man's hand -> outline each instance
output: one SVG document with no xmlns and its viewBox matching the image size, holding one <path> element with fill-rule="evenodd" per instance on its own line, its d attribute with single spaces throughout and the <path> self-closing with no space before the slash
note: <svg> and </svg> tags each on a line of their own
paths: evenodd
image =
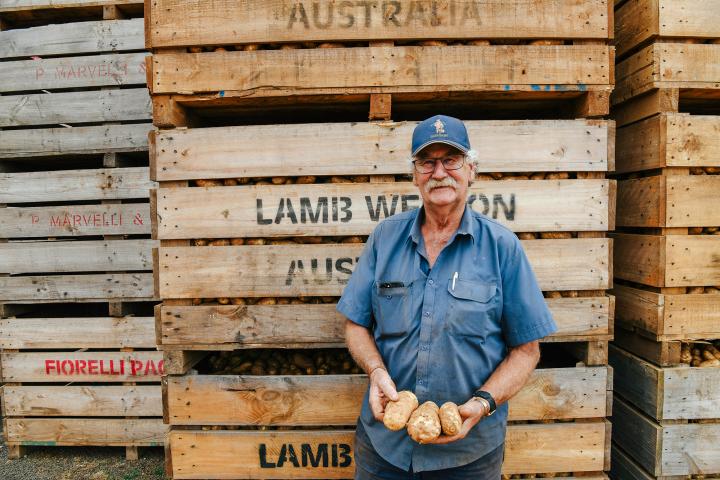
<svg viewBox="0 0 720 480">
<path fill-rule="evenodd" d="M 369 404 L 374 416 L 377 421 L 382 421 L 383 419 L 386 405 L 390 400 L 397 401 L 398 397 L 395 384 L 390 377 L 388 372 L 383 368 L 375 368 L 370 375 Z"/>
<path fill-rule="evenodd" d="M 460 432 L 453 436 L 442 435 L 428 444 L 447 444 L 465 438 L 470 431 L 481 419 L 487 415 L 487 410 L 485 405 L 481 402 L 472 399 L 457 408 L 463 421 Z"/>
</svg>

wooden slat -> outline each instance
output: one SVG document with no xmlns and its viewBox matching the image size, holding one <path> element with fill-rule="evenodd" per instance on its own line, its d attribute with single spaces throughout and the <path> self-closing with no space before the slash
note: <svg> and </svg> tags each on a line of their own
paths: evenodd
<svg viewBox="0 0 720 480">
<path fill-rule="evenodd" d="M 162 305 L 158 322 L 161 348 L 210 349 L 240 347 L 249 345 L 275 347 L 298 343 L 313 344 L 344 344 L 344 317 L 336 311 L 336 304 L 308 304 L 304 305 L 277 305 L 267 306 L 259 305 L 237 306 L 184 306 Z M 566 340 L 572 338 L 593 338 L 610 334 L 610 297 L 588 297 L 584 298 L 559 298 L 546 300 L 558 328 L 557 332 L 543 341 Z"/>
<path fill-rule="evenodd" d="M 52 318 L 8 318 L 0 320 L 0 348 L 9 349 L 49 349 L 72 348 L 155 348 L 154 317 L 74 317 Z"/>
<path fill-rule="evenodd" d="M 87 7 L 115 5 L 128 5 L 143 4 L 138 0 L 3 0 L 0 6 L 0 12 L 5 12 L 26 11 L 48 9 L 57 9 Z"/>
<path fill-rule="evenodd" d="M 12 274 L 31 273 L 61 273 L 66 272 L 152 270 L 152 249 L 160 244 L 154 240 L 128 240 L 72 241 L 67 242 L 57 241 L 5 243 L 0 245 L 0 272 Z"/>
<path fill-rule="evenodd" d="M 681 366 L 682 367 L 657 367 L 626 351 L 610 345 L 610 363 L 614 372 L 614 391 L 647 414 L 658 420 L 703 419 L 714 419 L 718 417 L 717 405 L 720 400 L 720 379 L 717 369 Z"/>
<path fill-rule="evenodd" d="M 612 446 L 611 461 L 612 462 L 611 475 L 615 478 L 620 478 L 628 480 L 656 480 L 655 476 L 651 476 L 645 471 L 635 462 L 621 449 L 613 442 Z"/>
<path fill-rule="evenodd" d="M 517 37 L 524 38 L 593 38 L 606 39 L 613 34 L 609 26 L 607 0 L 598 1 L 590 4 L 564 0 L 541 1 L 530 5 L 519 0 L 507 1 L 465 2 L 455 1 L 433 4 L 432 8 L 406 1 L 389 4 L 338 4 L 328 0 L 316 2 L 294 2 L 287 0 L 253 0 L 240 4 L 228 0 L 207 4 L 200 2 L 189 4 L 176 0 L 163 0 L 151 4 L 152 23 L 149 30 L 151 48 L 196 45 L 211 45 L 249 43 L 357 40 L 380 40 Z"/>
<path fill-rule="evenodd" d="M 352 457 L 354 431 L 294 431 L 272 432 L 222 431 L 173 431 L 168 435 L 172 453 L 173 477 L 179 479 L 261 478 L 353 478 L 354 468 Z M 602 422 L 576 423 L 521 425 L 508 426 L 503 474 L 519 473 L 571 471 L 602 471 L 604 460 L 606 424 Z M 316 468 L 311 466 L 306 449 L 306 468 L 297 468 L 288 459 L 281 467 L 277 466 L 278 455 L 283 444 L 290 444 L 296 452 L 299 465 L 303 463 L 302 444 L 308 444 L 315 458 L 318 454 L 318 446 L 326 444 L 328 462 L 324 467 L 322 460 Z M 332 448 L 338 448 L 338 462 L 333 462 Z M 537 449 L 538 438 L 543 438 L 543 449 Z M 265 468 L 261 464 L 261 460 L 265 461 Z"/>
<path fill-rule="evenodd" d="M 5 58 L 54 55 L 71 55 L 87 53 L 114 52 L 144 49 L 144 30 L 142 17 L 137 19 L 82 22 L 70 24 L 56 24 L 22 29 L 8 30 L 0 32 L 0 58 Z"/>
<path fill-rule="evenodd" d="M 63 237 L 73 237 L 103 235 L 129 235 L 150 234 L 150 211 L 148 203 L 138 203 L 120 204 L 100 205 L 74 205 L 43 207 L 7 207 L 0 210 L 0 238 Z"/>
<path fill-rule="evenodd" d="M 717 207 L 720 202 L 720 176 L 692 175 L 683 176 L 679 175 L 667 176 L 662 175 L 637 179 L 623 180 L 618 183 L 618 214 L 616 219 L 618 226 L 649 227 L 674 227 L 715 226 L 720 225 L 720 212 Z"/>
<path fill-rule="evenodd" d="M 236 236 L 261 237 L 304 235 L 367 235 L 384 219 L 393 214 L 420 207 L 421 198 L 418 188 L 410 182 L 401 183 L 337 184 L 162 189 L 157 192 L 158 238 L 172 239 L 208 237 L 220 238 Z M 609 202 L 610 180 L 529 180 L 506 182 L 488 181 L 475 183 L 470 187 L 468 204 L 476 211 L 502 223 L 514 231 L 603 231 L 609 229 Z M 338 212 L 332 206 L 337 202 L 342 210 Z"/>
<path fill-rule="evenodd" d="M 618 173 L 622 173 L 668 167 L 683 167 L 716 166 L 720 165 L 720 142 L 717 132 L 720 127 L 720 116 L 700 115 L 691 115 L 675 113 L 664 113 L 617 130 L 617 152 L 616 169 Z"/>
<path fill-rule="evenodd" d="M 0 277 L 0 300 L 7 302 L 27 302 L 32 303 L 89 301 L 126 300 L 138 301 L 154 299 L 152 273 L 137 273 L 127 274 L 117 273 L 113 274 L 33 276 L 9 277 Z"/>
<path fill-rule="evenodd" d="M 675 287 L 712 285 L 720 285 L 720 264 L 717 260 L 717 253 L 720 248 L 720 236 L 708 235 L 676 235 L 662 236 L 631 234 L 611 234 L 614 241 L 614 270 L 617 277 L 622 279 L 657 287 Z"/>
<path fill-rule="evenodd" d="M 360 412 L 363 397 L 367 388 L 367 377 L 362 375 L 298 376 L 265 376 L 259 377 L 247 376 L 192 375 L 168 377 L 167 397 L 169 417 L 171 425 L 284 425 L 291 426 L 354 425 Z M 509 421 L 527 420 L 605 417 L 607 397 L 607 367 L 536 370 L 526 386 L 510 402 Z"/>
<path fill-rule="evenodd" d="M 7 442 L 26 445 L 65 446 L 87 445 L 104 446 L 121 446 L 125 445 L 148 446 L 162 446 L 167 435 L 168 427 L 162 423 L 162 419 L 97 419 L 7 418 L 6 422 L 7 428 Z"/>
<path fill-rule="evenodd" d="M 383 47 L 326 49 L 266 50 L 247 52 L 216 52 L 196 54 L 168 54 L 152 56 L 153 82 L 149 87 L 152 93 L 196 92 L 236 92 L 245 96 L 281 96 L 308 93 L 343 94 L 354 88 L 373 93 L 431 90 L 480 90 L 573 91 L 583 91 L 593 87 L 606 88 L 612 81 L 610 73 L 610 47 L 594 45 L 568 46 L 520 46 Z"/>
<path fill-rule="evenodd" d="M 0 159 L 14 159 L 30 157 L 77 154 L 93 154 L 102 153 L 147 151 L 148 147 L 147 136 L 152 127 L 150 123 L 124 124 L 75 127 L 71 128 L 46 128 L 22 130 L 6 130 L 0 131 Z"/>
<path fill-rule="evenodd" d="M 111 200 L 115 199 L 148 198 L 150 188 L 155 187 L 155 183 L 148 180 L 148 167 L 134 167 L 128 168 L 65 170 L 44 172 L 0 173 L 0 203 L 24 203 L 75 200 Z"/>
<path fill-rule="evenodd" d="M 146 120 L 151 119 L 151 104 L 147 88 L 135 89 L 99 90 L 76 92 L 68 92 L 45 94 L 10 95 L 0 97 L 0 127 L 15 126 L 48 125 L 71 123 L 83 123 Z"/>
<path fill-rule="evenodd" d="M 362 249 L 362 245 L 330 244 L 324 245 L 198 247 L 160 247 L 159 252 L 159 294 L 161 298 L 190 298 L 260 296 L 339 295 L 340 294 Z M 545 290 L 583 290 L 604 289 L 609 287 L 609 269 L 610 241 L 603 238 L 525 241 L 523 245 L 533 267 L 541 288 Z M 314 263 L 316 272 L 311 270 Z M 300 269 L 300 261 L 304 268 Z"/>
<path fill-rule="evenodd" d="M 2 353 L 2 378 L 4 382 L 143 382 L 157 382 L 163 372 L 163 359 L 161 351 L 134 351 L 132 352 L 36 352 Z"/>
<path fill-rule="evenodd" d="M 5 93 L 19 91 L 31 91 L 86 87 L 97 87 L 129 85 L 145 85 L 146 81 L 145 58 L 148 53 L 141 52 L 85 56 L 77 56 L 62 58 L 50 58 L 3 62 L 3 67 L 0 71 L 0 92 Z"/>
<path fill-rule="evenodd" d="M 21 416 L 41 416 L 45 417 L 68 416 L 92 417 L 133 416 L 154 416 L 158 417 L 162 415 L 162 406 L 161 389 L 159 385 L 126 386 L 118 385 L 52 386 L 7 386 L 1 387 L 6 417 Z"/>
<path fill-rule="evenodd" d="M 720 295 L 704 294 L 662 294 L 616 284 L 612 291 L 616 299 L 616 322 L 630 328 L 637 328 L 655 336 L 656 341 L 683 340 L 694 340 L 710 338 L 720 338 Z"/>
<path fill-rule="evenodd" d="M 176 180 L 266 176 L 282 176 L 294 171 L 304 175 L 405 174 L 410 172 L 408 143 L 416 122 L 384 123 L 338 123 L 283 125 L 260 125 L 160 131 L 152 147 L 151 162 L 151 176 L 160 181 Z M 611 122 L 600 120 L 556 120 L 526 121 L 466 121 L 471 144 L 478 150 L 479 172 L 520 171 L 607 171 Z M 313 152 L 299 156 L 298 152 Z"/>
</svg>

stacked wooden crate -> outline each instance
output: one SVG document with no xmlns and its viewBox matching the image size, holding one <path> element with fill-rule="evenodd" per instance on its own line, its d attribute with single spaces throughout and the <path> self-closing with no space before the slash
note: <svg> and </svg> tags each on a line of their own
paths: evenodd
<svg viewBox="0 0 720 480">
<path fill-rule="evenodd" d="M 142 4 L 135 1 L 4 1 L 0 2 L 0 335 L 4 435 L 12 457 L 18 457 L 25 445 L 124 445 L 129 458 L 137 457 L 137 446 L 162 445 L 167 428 L 163 424 L 159 381 L 163 356 L 156 351 L 152 316 L 153 300 L 149 202 L 147 139 L 151 109 L 146 86 Z"/>
<path fill-rule="evenodd" d="M 617 51 L 622 60 L 617 66 L 618 84 L 612 100 L 617 121 L 618 233 L 615 237 L 615 267 L 618 329 L 610 357 L 615 371 L 617 399 L 613 422 L 615 448 L 613 469 L 619 478 L 677 478 L 720 473 L 720 448 L 716 442 L 720 436 L 720 353 L 716 347 L 720 338 L 720 152 L 720 5 L 716 2 L 628 0 L 616 10 Z"/>
<path fill-rule="evenodd" d="M 432 9 L 415 2 L 312 2 L 266 1 L 195 3 L 153 0 L 146 11 L 147 41 L 153 53 L 147 70 L 157 130 L 150 139 L 151 175 L 160 185 L 151 195 L 154 236 L 162 245 L 154 252 L 156 291 L 164 303 L 156 309 L 156 331 L 167 374 L 163 379 L 164 416 L 171 429 L 165 455 L 173 478 L 353 478 L 353 430 L 367 381 L 343 350 L 344 320 L 334 308 L 371 230 L 386 216 L 420 206 L 420 195 L 408 179 L 410 138 L 415 121 L 440 111 L 465 118 L 483 172 L 470 190 L 471 207 L 507 225 L 521 237 L 560 329 L 543 343 L 547 361 L 511 404 L 504 475 L 603 478 L 609 462 L 610 371 L 607 366 L 607 344 L 612 335 L 613 298 L 604 293 L 611 285 L 611 243 L 605 232 L 614 228 L 614 181 L 604 179 L 614 163 L 614 122 L 590 118 L 607 115 L 613 76 L 613 50 L 609 45 L 612 6 L 605 2 L 541 1 L 446 2 Z"/>
</svg>

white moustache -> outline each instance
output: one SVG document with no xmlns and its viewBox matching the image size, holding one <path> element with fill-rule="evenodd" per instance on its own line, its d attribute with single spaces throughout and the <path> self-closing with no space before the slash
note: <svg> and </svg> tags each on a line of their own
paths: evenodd
<svg viewBox="0 0 720 480">
<path fill-rule="evenodd" d="M 429 179 L 425 186 L 425 190 L 428 194 L 433 188 L 450 187 L 454 189 L 457 189 L 458 184 L 453 178 L 448 176 L 441 180 Z"/>
</svg>

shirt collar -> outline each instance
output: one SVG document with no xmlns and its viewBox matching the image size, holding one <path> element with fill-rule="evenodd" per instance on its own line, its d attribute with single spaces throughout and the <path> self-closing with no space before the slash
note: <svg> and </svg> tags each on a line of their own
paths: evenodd
<svg viewBox="0 0 720 480">
<path fill-rule="evenodd" d="M 470 235 L 474 243 L 475 238 L 473 231 L 472 213 L 469 206 L 466 204 L 456 235 Z M 421 233 L 421 226 L 425 215 L 424 206 L 421 206 L 418 210 L 410 230 L 409 236 L 415 244 L 419 244 Z"/>
</svg>

